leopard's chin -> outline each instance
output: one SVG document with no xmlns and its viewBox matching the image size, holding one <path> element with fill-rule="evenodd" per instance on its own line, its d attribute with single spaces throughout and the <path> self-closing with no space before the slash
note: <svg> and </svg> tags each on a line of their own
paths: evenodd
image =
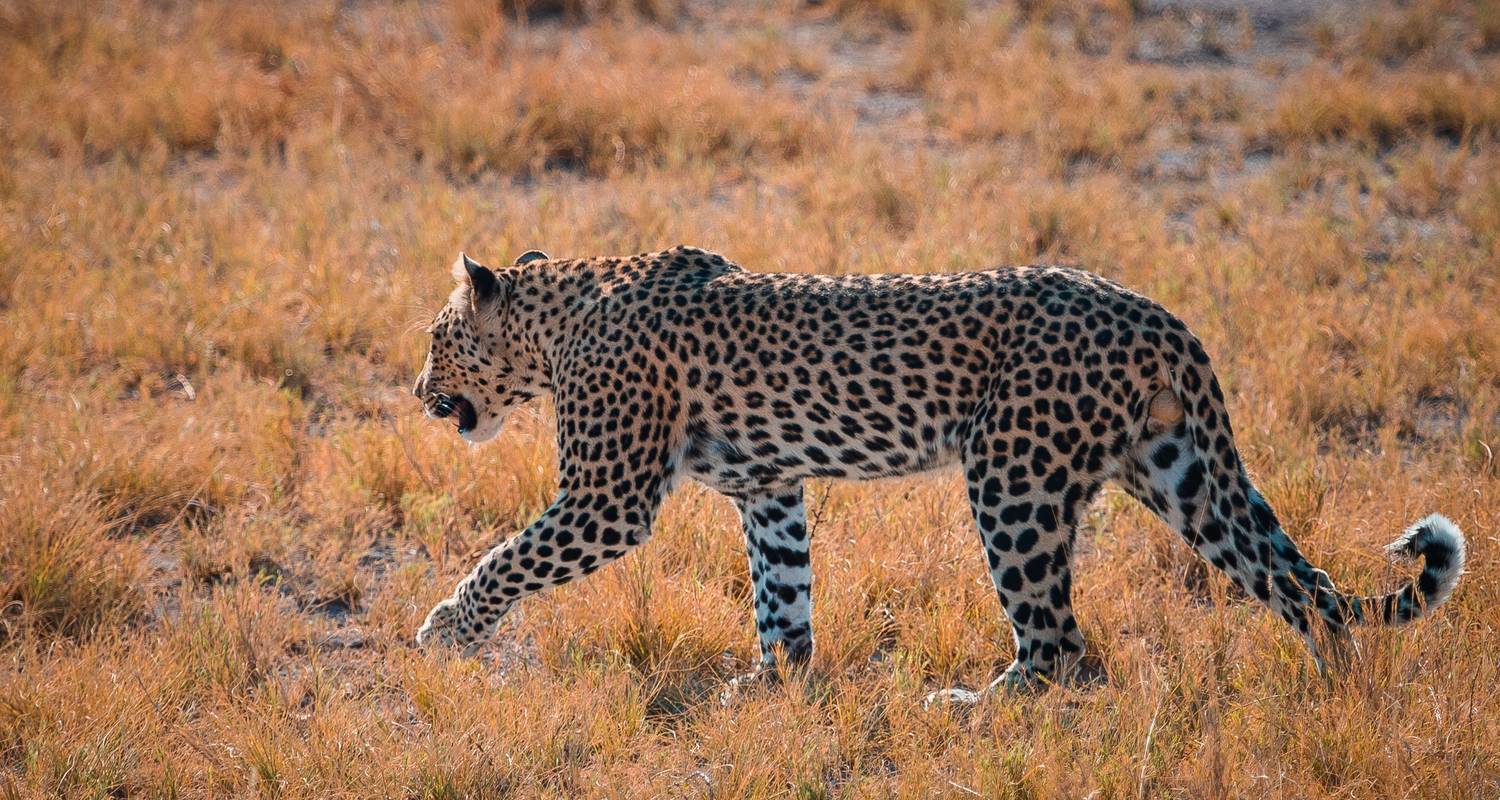
<svg viewBox="0 0 1500 800">
<path fill-rule="evenodd" d="M 490 441 L 498 435 L 504 427 L 505 415 L 498 415 L 484 420 L 476 420 L 475 424 L 466 429 L 461 426 L 459 430 L 460 437 L 471 444 L 478 444 Z"/>
<path fill-rule="evenodd" d="M 478 424 L 478 413 L 473 403 L 460 395 L 453 398 L 454 412 L 459 434 L 462 435 L 474 429 Z"/>
</svg>

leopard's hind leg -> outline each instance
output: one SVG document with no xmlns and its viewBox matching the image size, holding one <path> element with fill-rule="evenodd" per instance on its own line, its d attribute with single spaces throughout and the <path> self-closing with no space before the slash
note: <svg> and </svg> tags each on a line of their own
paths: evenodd
<svg viewBox="0 0 1500 800">
<path fill-rule="evenodd" d="M 1036 427 L 1018 428 L 1016 408 L 1006 406 L 979 415 L 965 449 L 964 463 L 968 495 L 992 579 L 1013 634 L 1016 658 L 989 689 L 1021 689 L 1063 681 L 1086 681 L 1098 678 L 1098 670 L 1084 659 L 1085 641 L 1072 609 L 1072 559 L 1077 522 L 1117 458 L 1106 443 L 1071 434 L 1064 423 L 1040 435 Z M 928 700 L 972 702 L 980 695 L 961 689 L 932 694 Z"/>
</svg>

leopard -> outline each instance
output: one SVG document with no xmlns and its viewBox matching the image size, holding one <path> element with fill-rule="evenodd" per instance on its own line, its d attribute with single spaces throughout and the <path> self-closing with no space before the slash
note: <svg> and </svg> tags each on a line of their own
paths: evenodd
<svg viewBox="0 0 1500 800">
<path fill-rule="evenodd" d="M 462 439 L 475 444 L 495 438 L 514 409 L 538 397 L 550 397 L 556 418 L 557 494 L 535 521 L 488 552 L 423 621 L 416 644 L 476 654 L 521 599 L 596 572 L 648 541 L 664 499 L 689 479 L 728 497 L 740 512 L 760 653 L 750 678 L 808 665 L 814 650 L 811 539 L 803 485 L 811 479 L 873 480 L 958 466 L 989 574 L 1012 635 L 1013 661 L 982 690 L 952 689 L 938 699 L 971 703 L 992 692 L 1099 678 L 1071 605 L 1078 529 L 1085 512 L 1107 482 L 1142 503 L 1244 597 L 1265 606 L 1300 635 L 1319 671 L 1347 657 L 1353 624 L 1400 625 L 1424 616 L 1448 600 L 1465 569 L 1465 536 L 1450 519 L 1435 513 L 1413 523 L 1387 548 L 1393 557 L 1422 562 L 1419 574 L 1389 594 L 1346 594 L 1307 560 L 1254 483 L 1236 444 L 1223 392 L 1201 340 L 1161 304 L 1098 274 L 1067 266 L 1038 265 L 928 274 L 829 274 L 753 272 L 711 251 L 681 246 L 632 256 L 555 259 L 535 249 L 493 269 L 461 253 L 451 268 L 456 285 L 430 327 L 430 349 L 412 390 L 428 416 L 452 424 Z"/>
</svg>

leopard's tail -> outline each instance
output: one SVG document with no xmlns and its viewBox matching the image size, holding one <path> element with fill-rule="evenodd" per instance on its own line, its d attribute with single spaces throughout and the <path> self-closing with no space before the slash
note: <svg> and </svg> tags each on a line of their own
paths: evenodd
<svg viewBox="0 0 1500 800">
<path fill-rule="evenodd" d="M 1159 391 L 1143 408 L 1140 433 L 1124 466 L 1126 488 L 1180 533 L 1202 557 L 1227 574 L 1243 591 L 1262 600 L 1300 633 L 1317 659 L 1318 644 L 1309 627 L 1309 612 L 1315 612 L 1333 634 L 1343 634 L 1348 624 L 1373 621 L 1397 625 L 1432 611 L 1451 595 L 1463 572 L 1466 551 L 1463 533 L 1448 519 L 1434 513 L 1409 527 L 1388 549 L 1395 556 L 1424 559 L 1423 572 L 1406 585 L 1385 595 L 1359 596 L 1339 592 L 1325 572 L 1310 565 L 1247 474 L 1235 444 L 1222 392 L 1202 346 L 1185 331 L 1182 356 L 1163 365 Z"/>
<path fill-rule="evenodd" d="M 1355 621 L 1368 621 L 1372 616 L 1386 624 L 1400 624 L 1417 618 L 1443 604 L 1450 597 L 1463 573 L 1466 559 L 1466 542 L 1461 530 L 1445 516 L 1434 513 L 1417 521 L 1386 548 L 1393 557 L 1406 560 L 1420 558 L 1426 563 L 1418 577 L 1399 589 L 1384 595 L 1348 598 Z"/>
</svg>

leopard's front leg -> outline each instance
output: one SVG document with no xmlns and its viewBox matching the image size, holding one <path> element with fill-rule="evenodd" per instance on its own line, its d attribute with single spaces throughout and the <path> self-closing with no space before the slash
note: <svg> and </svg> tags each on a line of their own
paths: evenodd
<svg viewBox="0 0 1500 800">
<path fill-rule="evenodd" d="M 521 533 L 489 552 L 448 598 L 432 609 L 417 635 L 418 645 L 449 644 L 472 654 L 491 636 L 506 613 L 523 597 L 588 574 L 617 559 L 649 538 L 654 517 L 672 483 L 677 464 L 680 406 L 674 393 L 658 387 L 666 375 L 644 354 L 627 362 L 562 362 L 555 392 L 560 488 L 556 501 Z M 613 383 L 626 389 L 601 394 L 599 375 L 610 375 Z"/>
<path fill-rule="evenodd" d="M 419 646 L 444 645 L 460 647 L 465 655 L 472 655 L 493 635 L 501 620 L 522 597 L 591 573 L 649 539 L 651 518 L 646 501 L 615 498 L 606 492 L 566 491 L 533 523 L 513 538 L 491 550 L 457 586 L 452 595 L 432 608 L 416 637 Z"/>
<path fill-rule="evenodd" d="M 774 670 L 780 662 L 802 664 L 810 660 L 813 648 L 811 621 L 811 591 L 812 575 L 802 490 L 800 486 L 750 495 L 735 499 L 742 518 L 753 588 L 757 629 L 761 647 L 759 670 Z"/>
<path fill-rule="evenodd" d="M 812 657 L 811 589 L 812 575 L 802 487 L 798 485 L 736 497 L 735 502 L 741 513 L 748 554 L 761 656 L 755 671 L 734 678 L 721 695 L 721 701 L 729 702 L 739 690 L 767 679 L 774 681 L 782 677 L 781 668 L 805 665 Z"/>
</svg>

